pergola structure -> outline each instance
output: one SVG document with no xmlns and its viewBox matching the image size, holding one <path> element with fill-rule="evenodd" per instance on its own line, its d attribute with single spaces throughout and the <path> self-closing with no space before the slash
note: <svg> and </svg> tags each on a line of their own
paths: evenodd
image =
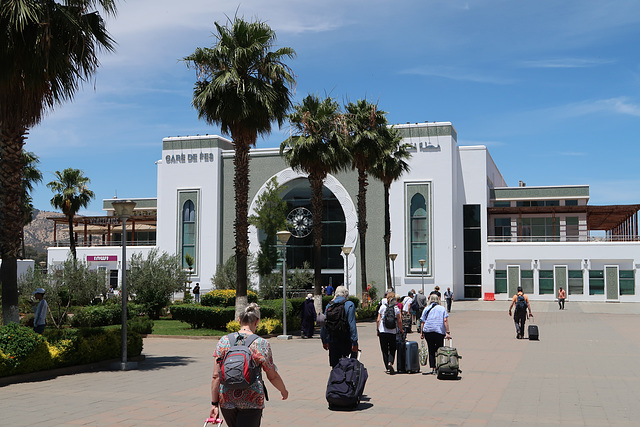
<svg viewBox="0 0 640 427">
<path fill-rule="evenodd" d="M 597 230 L 606 231 L 608 237 L 619 236 L 624 236 L 629 239 L 635 239 L 639 236 L 638 215 L 638 211 L 640 211 L 640 204 L 632 205 L 607 205 L 603 206 L 591 205 L 565 206 L 537 206 L 515 207 L 489 207 L 487 210 L 489 215 L 504 214 L 516 215 L 543 214 L 551 214 L 554 218 L 556 214 L 564 214 L 571 213 L 575 214 L 582 213 L 586 214 L 588 231 Z"/>
<path fill-rule="evenodd" d="M 122 235 L 122 225 L 120 219 L 114 216 L 80 216 L 74 216 L 74 232 L 77 246 L 102 246 L 121 245 L 121 240 L 113 241 L 113 234 L 118 233 Z M 157 231 L 157 219 L 156 215 L 139 215 L 137 216 L 132 216 L 127 222 L 126 228 L 127 234 L 131 234 L 130 238 L 127 242 L 127 245 L 155 245 L 155 238 L 151 243 L 147 240 L 142 241 L 136 238 L 136 233 Z M 47 219 L 53 221 L 54 225 L 53 245 L 58 247 L 58 240 L 57 236 L 59 227 L 64 227 L 68 233 L 68 221 L 66 217 L 60 216 L 54 217 L 47 217 Z"/>
</svg>

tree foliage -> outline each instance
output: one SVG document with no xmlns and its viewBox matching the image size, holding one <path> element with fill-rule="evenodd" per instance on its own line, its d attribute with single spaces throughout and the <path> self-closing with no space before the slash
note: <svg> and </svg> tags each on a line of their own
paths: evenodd
<svg viewBox="0 0 640 427">
<path fill-rule="evenodd" d="M 78 88 L 94 74 L 99 65 L 98 54 L 100 50 L 113 51 L 115 43 L 106 30 L 105 24 L 99 10 L 108 15 L 116 15 L 116 0 L 83 0 L 49 1 L 13 0 L 0 2 L 0 27 L 2 34 L 0 49 L 0 210 L 0 248 L 3 261 L 0 271 L 3 317 L 5 323 L 18 321 L 17 265 L 22 225 L 23 148 L 29 129 L 40 122 L 45 113 L 58 104 L 72 99 Z"/>
<path fill-rule="evenodd" d="M 322 217 L 323 201 L 322 192 L 324 181 L 329 173 L 333 173 L 345 169 L 348 164 L 349 155 L 343 143 L 343 138 L 346 131 L 338 103 L 330 97 L 322 99 L 315 95 L 309 95 L 303 99 L 301 104 L 295 106 L 290 118 L 293 135 L 281 144 L 280 151 L 285 160 L 294 170 L 307 173 L 312 193 L 311 200 L 313 216 L 313 242 L 314 282 L 314 295 L 318 296 L 316 300 L 316 310 L 320 310 L 319 304 L 322 284 Z"/>
<path fill-rule="evenodd" d="M 154 319 L 158 319 L 166 306 L 170 303 L 173 293 L 184 290 L 187 274 L 182 267 L 182 262 L 179 255 L 171 255 L 165 252 L 160 253 L 156 248 L 151 250 L 145 259 L 142 253 L 133 253 L 129 262 L 130 270 L 127 275 L 127 283 L 128 293 L 133 296 L 134 301 L 144 306 L 148 315 Z"/>
<path fill-rule="evenodd" d="M 278 255 L 276 245 L 276 232 L 286 229 L 287 209 L 287 203 L 281 197 L 282 190 L 279 186 L 276 178 L 274 176 L 267 184 L 266 190 L 257 198 L 256 205 L 256 215 L 249 216 L 249 223 L 257 228 L 262 236 L 260 240 L 260 250 L 257 255 L 256 266 L 257 273 L 262 277 L 269 275 L 276 266 Z"/>
<path fill-rule="evenodd" d="M 39 268 L 27 272 L 21 279 L 18 286 L 20 294 L 25 297 L 30 295 L 36 288 L 41 287 L 45 289 L 45 298 L 49 306 L 50 318 L 54 326 L 59 328 L 66 324 L 68 319 L 69 309 L 72 305 L 89 305 L 97 298 L 107 293 L 106 278 L 103 273 L 96 270 L 90 270 L 88 264 L 81 262 L 75 262 L 70 256 L 63 264 L 51 266 L 47 274 L 42 274 Z"/>
<path fill-rule="evenodd" d="M 84 176 L 82 170 L 70 168 L 66 168 L 62 172 L 58 171 L 55 172 L 56 179 L 46 185 L 55 193 L 50 203 L 55 208 L 60 209 L 67 219 L 69 232 L 71 254 L 74 260 L 76 259 L 76 243 L 74 229 L 74 217 L 81 208 L 86 208 L 91 200 L 95 197 L 94 192 L 88 189 L 87 185 L 91 182 L 89 178 Z"/>
</svg>

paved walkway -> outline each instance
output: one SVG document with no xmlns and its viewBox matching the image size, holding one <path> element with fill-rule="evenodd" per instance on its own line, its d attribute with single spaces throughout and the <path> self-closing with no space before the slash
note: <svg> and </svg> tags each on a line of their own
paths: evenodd
<svg viewBox="0 0 640 427">
<path fill-rule="evenodd" d="M 637 425 L 640 418 L 640 366 L 637 362 L 640 345 L 640 304 L 567 303 L 565 311 L 559 311 L 555 303 L 532 302 L 536 321 L 540 328 L 540 341 L 516 340 L 514 327 L 507 314 L 508 302 L 454 302 L 450 325 L 454 341 L 461 355 L 462 378 L 457 381 L 439 381 L 434 376 L 418 374 L 389 376 L 385 374 L 373 323 L 359 323 L 360 344 L 363 351 L 362 360 L 370 371 L 365 396 L 358 410 L 350 412 L 329 412 L 324 395 L 329 370 L 327 353 L 321 348 L 319 339 L 282 341 L 271 339 L 275 360 L 290 393 L 289 401 L 278 400 L 277 391 L 271 386 L 272 399 L 267 405 L 262 426 L 316 426 L 481 425 L 495 426 L 524 425 Z M 9 385 L 0 388 L 0 426 L 201 426 L 209 410 L 209 388 L 215 339 L 184 339 L 146 338 L 144 350 L 146 358 L 138 370 L 125 372 L 97 371 Z"/>
</svg>

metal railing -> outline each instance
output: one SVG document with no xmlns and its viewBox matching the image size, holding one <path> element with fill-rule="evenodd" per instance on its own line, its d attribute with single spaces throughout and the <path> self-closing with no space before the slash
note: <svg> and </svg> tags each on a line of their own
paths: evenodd
<svg viewBox="0 0 640 427">
<path fill-rule="evenodd" d="M 112 241 L 108 242 L 96 241 L 85 241 L 76 241 L 76 247 L 95 247 L 116 246 L 118 247 L 122 245 L 122 241 Z M 156 246 L 156 239 L 135 240 L 135 241 L 131 241 L 127 240 L 126 245 L 129 246 Z M 59 240 L 53 243 L 52 246 L 57 247 L 70 247 L 70 244 L 69 240 Z"/>
<path fill-rule="evenodd" d="M 496 242 L 511 243 L 529 242 L 533 243 L 546 242 L 558 242 L 562 243 L 573 242 L 636 242 L 640 241 L 640 236 L 636 235 L 595 235 L 591 236 L 488 236 L 487 240 L 492 243 Z"/>
</svg>

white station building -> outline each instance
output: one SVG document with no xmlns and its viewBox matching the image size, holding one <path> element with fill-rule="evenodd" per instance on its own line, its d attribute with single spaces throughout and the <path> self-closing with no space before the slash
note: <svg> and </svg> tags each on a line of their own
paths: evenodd
<svg viewBox="0 0 640 427">
<path fill-rule="evenodd" d="M 403 296 L 413 289 L 451 288 L 457 299 L 508 300 L 520 285 L 533 300 L 554 300 L 560 287 L 566 289 L 568 301 L 640 302 L 637 277 L 640 266 L 640 241 L 638 235 L 638 205 L 589 206 L 589 185 L 564 185 L 544 187 L 508 186 L 485 146 L 457 146 L 457 132 L 450 122 L 395 125 L 413 149 L 409 172 L 392 184 L 390 194 L 391 252 L 398 255 L 392 264 L 392 284 L 385 281 L 383 184 L 370 177 L 367 196 L 367 279 L 380 291 L 393 286 Z M 195 260 L 191 281 L 200 283 L 204 291 L 212 287 L 211 280 L 218 266 L 233 255 L 235 206 L 233 180 L 233 144 L 222 136 L 206 136 L 164 138 L 161 159 L 157 161 L 157 198 L 138 198 L 134 216 L 127 221 L 127 254 L 139 251 L 147 253 L 154 248 L 173 254 L 191 254 Z M 323 225 L 323 282 L 335 285 L 347 283 L 351 294 L 360 294 L 360 269 L 356 211 L 357 173 L 352 171 L 328 176 L 325 183 Z M 304 261 L 312 261 L 310 187 L 306 176 L 291 170 L 275 149 L 252 149 L 250 163 L 250 213 L 254 212 L 256 200 L 275 176 L 289 207 L 293 235 L 287 246 L 287 268 L 302 268 Z M 103 203 L 106 217 L 77 217 L 78 256 L 93 267 L 104 271 L 113 286 L 119 284 L 122 230 L 119 219 L 114 216 L 110 198 Z M 50 267 L 65 260 L 68 254 L 68 243 L 58 242 L 49 251 L 48 260 Z M 250 227 L 250 251 L 257 254 L 260 235 L 254 227 Z M 354 248 L 346 259 L 341 247 Z M 66 230 L 63 220 L 55 225 Z"/>
</svg>

